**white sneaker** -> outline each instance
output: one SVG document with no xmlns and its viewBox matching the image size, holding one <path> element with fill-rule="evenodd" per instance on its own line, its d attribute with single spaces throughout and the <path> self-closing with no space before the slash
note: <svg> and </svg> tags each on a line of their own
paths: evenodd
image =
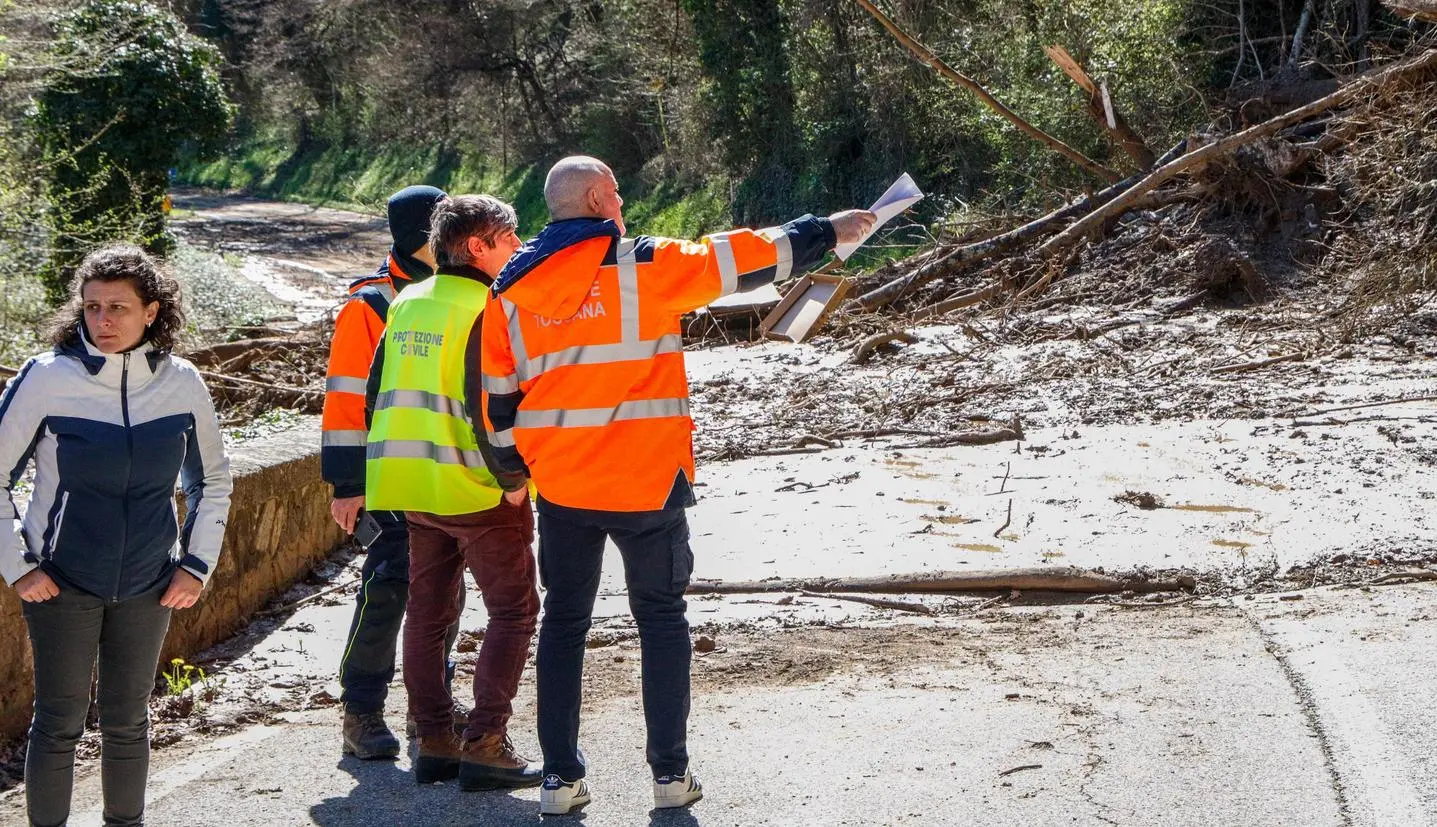
<svg viewBox="0 0 1437 827">
<path fill-rule="evenodd" d="M 682 807 L 697 801 L 703 797 L 702 786 L 696 776 L 690 771 L 686 771 L 682 776 L 662 776 L 655 780 L 653 787 L 654 792 L 655 808 L 660 809 Z"/>
<path fill-rule="evenodd" d="M 566 782 L 556 774 L 548 774 L 543 780 L 540 795 L 540 814 L 545 815 L 562 815 L 582 807 L 591 801 L 590 790 L 584 778 L 573 782 Z"/>
</svg>

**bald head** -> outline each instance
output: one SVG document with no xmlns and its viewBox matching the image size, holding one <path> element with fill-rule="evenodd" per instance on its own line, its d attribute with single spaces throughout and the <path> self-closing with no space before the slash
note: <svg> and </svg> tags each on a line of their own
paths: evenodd
<svg viewBox="0 0 1437 827">
<path fill-rule="evenodd" d="M 547 174 L 544 189 L 544 194 L 551 220 L 555 221 L 586 217 L 613 219 L 623 233 L 624 227 L 621 211 L 622 200 L 618 195 L 616 181 L 610 168 L 600 160 L 587 156 L 571 156 L 558 161 Z"/>
</svg>

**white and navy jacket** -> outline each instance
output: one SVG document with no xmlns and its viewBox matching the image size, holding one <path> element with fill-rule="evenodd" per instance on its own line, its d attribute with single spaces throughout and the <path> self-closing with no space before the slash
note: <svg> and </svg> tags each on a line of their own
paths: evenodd
<svg viewBox="0 0 1437 827">
<path fill-rule="evenodd" d="M 213 570 L 221 549 L 233 483 L 211 398 L 196 367 L 184 360 L 155 350 L 147 343 L 124 354 L 103 354 L 82 335 L 76 341 L 30 359 L 0 397 L 0 526 L 17 518 L 11 490 L 33 456 L 36 466 L 34 490 L 19 532 L 0 531 L 0 575 L 10 585 L 38 566 L 64 585 L 116 602 L 165 584 L 178 565 L 205 582 Z M 188 501 L 184 529 L 178 529 L 174 494 L 177 476 Z"/>
</svg>

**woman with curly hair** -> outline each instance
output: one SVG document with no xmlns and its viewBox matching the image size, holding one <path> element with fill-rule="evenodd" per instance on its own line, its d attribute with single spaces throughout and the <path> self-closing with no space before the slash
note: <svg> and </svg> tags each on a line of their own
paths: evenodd
<svg viewBox="0 0 1437 827">
<path fill-rule="evenodd" d="M 79 265 L 71 302 L 56 315 L 52 331 L 53 351 L 30 358 L 0 397 L 0 523 L 9 525 L 17 516 L 10 488 L 33 457 L 35 482 L 20 532 L 0 532 L 0 575 L 20 596 L 33 650 L 35 701 L 25 765 L 27 808 L 32 826 L 63 825 L 70 812 L 75 748 L 87 716 L 92 669 L 97 661 L 105 825 L 142 825 L 149 757 L 148 704 L 171 611 L 195 605 L 220 553 L 232 482 L 211 398 L 195 366 L 169 353 L 184 323 L 177 287 L 139 247 L 120 245 L 93 252 Z M 184 526 L 177 526 L 174 498 L 177 477 L 188 501 Z"/>
</svg>

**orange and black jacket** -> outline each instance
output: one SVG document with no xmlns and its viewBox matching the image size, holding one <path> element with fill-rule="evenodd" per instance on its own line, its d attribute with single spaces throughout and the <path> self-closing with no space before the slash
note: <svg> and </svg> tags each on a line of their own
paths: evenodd
<svg viewBox="0 0 1437 827">
<path fill-rule="evenodd" d="M 402 262 L 391 254 L 374 274 L 354 280 L 349 287 L 349 298 L 336 317 L 328 366 L 322 421 L 321 465 L 323 479 L 332 485 L 336 499 L 365 494 L 365 466 L 367 435 L 365 416 L 365 391 L 373 356 L 383 337 L 389 305 L 398 291 L 406 285 L 429 277 L 431 273 L 423 264 L 412 259 Z"/>
<path fill-rule="evenodd" d="M 828 219 L 806 216 L 779 227 L 712 234 L 696 242 L 654 237 L 622 238 L 614 222 L 589 218 L 553 222 L 519 250 L 502 271 L 482 322 L 484 411 L 489 440 L 497 460 L 511 473 L 527 471 L 545 502 L 569 508 L 608 512 L 643 512 L 691 505 L 694 473 L 692 430 L 680 324 L 681 316 L 727 294 L 754 288 L 815 266 L 836 241 Z"/>
</svg>

